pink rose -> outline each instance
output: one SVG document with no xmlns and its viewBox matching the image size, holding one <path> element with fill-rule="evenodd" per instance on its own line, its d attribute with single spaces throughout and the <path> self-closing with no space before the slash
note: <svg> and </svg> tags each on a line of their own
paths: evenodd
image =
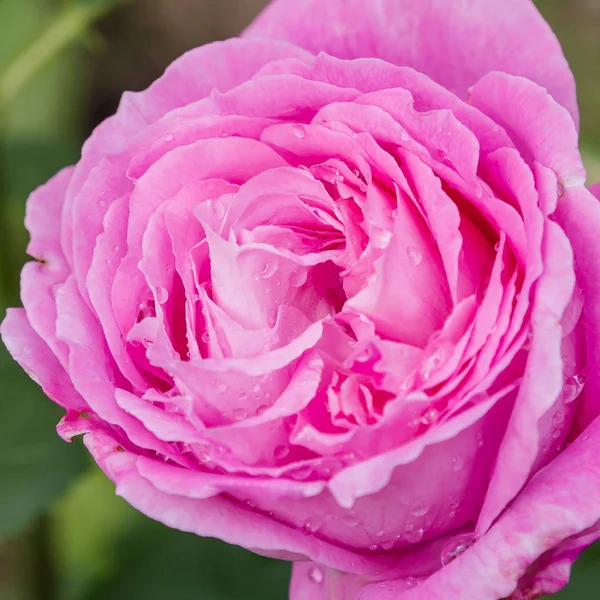
<svg viewBox="0 0 600 600">
<path fill-rule="evenodd" d="M 586 174 L 579 154 L 574 80 L 555 37 L 529 0 L 280 0 L 271 4 L 241 38 L 209 45 L 184 54 L 148 91 L 125 94 L 117 114 L 100 125 L 85 145 L 81 160 L 32 194 L 28 203 L 29 254 L 37 258 L 22 271 L 22 309 L 11 309 L 2 326 L 3 340 L 15 358 L 68 413 L 57 428 L 65 439 L 83 433 L 86 446 L 128 503 L 171 527 L 219 538 L 263 554 L 296 561 L 291 593 L 294 600 L 466 600 L 529 599 L 561 589 L 579 552 L 599 536 L 600 511 L 600 205 L 585 185 Z"/>
</svg>

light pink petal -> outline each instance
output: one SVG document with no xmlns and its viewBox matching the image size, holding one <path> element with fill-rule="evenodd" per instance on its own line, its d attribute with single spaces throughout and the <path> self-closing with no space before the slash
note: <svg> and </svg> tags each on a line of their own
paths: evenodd
<svg viewBox="0 0 600 600">
<path fill-rule="evenodd" d="M 125 94 L 117 113 L 98 126 L 84 146 L 81 159 L 75 170 L 63 211 L 61 241 L 67 258 L 71 263 L 73 235 L 72 207 L 90 173 L 101 161 L 102 157 L 122 152 L 136 135 L 170 111 L 207 97 L 214 88 L 225 92 L 250 78 L 265 65 L 276 59 L 291 58 L 310 60 L 310 54 L 291 44 L 271 41 L 230 39 L 224 42 L 218 42 L 193 49 L 172 63 L 161 78 L 145 91 Z"/>
<path fill-rule="evenodd" d="M 28 254 L 39 260 L 25 265 L 21 274 L 21 297 L 30 325 L 46 342 L 65 368 L 67 363 L 67 348 L 55 337 L 56 307 L 54 298 L 56 286 L 64 282 L 68 275 L 68 268 L 60 244 L 60 220 L 67 187 L 71 179 L 73 167 L 63 170 L 32 193 L 27 201 L 25 223 L 31 237 L 27 250 Z"/>
<path fill-rule="evenodd" d="M 413 206 L 406 200 L 398 198 L 398 212 L 393 228 L 391 240 L 382 256 L 374 264 L 375 273 L 361 291 L 346 303 L 346 310 L 364 314 L 376 324 L 378 333 L 385 337 L 420 347 L 424 346 L 429 336 L 439 329 L 450 312 L 451 300 L 448 284 L 444 275 L 444 267 L 427 228 Z"/>
<path fill-rule="evenodd" d="M 585 334 L 587 362 L 585 372 L 587 383 L 583 393 L 579 426 L 584 427 L 600 414 L 600 247 L 598 243 L 598 232 L 600 228 L 600 186 L 596 186 L 592 189 L 597 193 L 598 199 L 584 187 L 567 188 L 564 196 L 559 200 L 555 216 L 557 222 L 563 229 L 568 237 L 573 250 L 576 267 L 577 285 L 581 288 L 584 298 L 583 316 L 585 320 L 586 330 Z"/>
<path fill-rule="evenodd" d="M 573 255 L 568 239 L 554 222 L 547 222 L 543 240 L 544 270 L 536 288 L 531 317 L 531 349 L 515 406 L 499 453 L 498 460 L 478 523 L 478 533 L 484 533 L 498 515 L 526 482 L 539 451 L 540 435 L 536 427 L 543 415 L 552 410 L 560 395 L 563 385 L 563 360 L 561 354 L 562 331 L 559 323 L 572 295 L 575 283 L 575 275 L 573 271 Z"/>
<path fill-rule="evenodd" d="M 554 97 L 570 111 L 574 120 L 578 121 L 574 79 L 554 33 L 529 0 L 458 0 L 451 3 L 433 0 L 274 0 L 245 31 L 244 36 L 287 40 L 314 53 L 324 52 L 340 58 L 374 57 L 399 65 L 409 66 L 425 74 L 463 98 L 467 96 L 468 90 L 479 78 L 494 70 L 525 76 L 550 90 Z"/>
<path fill-rule="evenodd" d="M 441 600 L 456 598 L 463 600 L 487 600 L 535 598 L 544 593 L 554 593 L 567 583 L 571 564 L 584 546 L 591 544 L 599 535 L 597 524 L 600 519 L 600 511 L 597 500 L 600 494 L 600 422 L 596 421 L 566 450 L 532 480 L 486 534 L 448 564 L 426 579 L 418 578 L 387 580 L 383 577 L 371 578 L 371 582 L 324 570 L 325 600 L 341 597 L 346 600 Z M 316 590 L 305 581 L 294 580 L 294 588 L 300 600 L 310 597 L 301 595 L 302 588 Z M 306 566 L 298 574 L 308 575 Z"/>
<path fill-rule="evenodd" d="M 558 177 L 559 184 L 565 188 L 585 184 L 586 172 L 579 153 L 578 134 L 577 129 L 565 108 L 556 102 L 545 89 L 524 78 L 496 72 L 484 76 L 471 90 L 470 103 L 492 119 L 505 129 L 527 162 L 531 164 L 535 160 L 552 169 Z"/>
<path fill-rule="evenodd" d="M 0 328 L 2 340 L 12 356 L 30 376 L 35 381 L 42 387 L 44 391 L 53 401 L 67 409 L 86 410 L 86 404 L 71 382 L 69 376 L 45 342 L 31 327 L 24 309 L 8 309 L 6 316 Z"/>
<path fill-rule="evenodd" d="M 240 545 L 259 553 L 292 560 L 307 557 L 341 571 L 362 574 L 386 571 L 386 562 L 375 558 L 366 558 L 324 542 L 313 536 L 306 535 L 305 530 L 287 526 L 250 509 L 242 503 L 233 501 L 223 496 L 203 500 L 173 495 L 159 490 L 140 474 L 136 455 L 121 451 L 116 441 L 104 432 L 96 431 L 85 435 L 84 442 L 100 466 L 117 486 L 117 494 L 123 497 L 135 508 L 152 518 L 160 521 L 170 527 L 208 537 L 217 537 L 229 543 Z"/>
<path fill-rule="evenodd" d="M 151 216 L 163 202 L 173 197 L 189 184 L 212 178 L 223 179 L 239 185 L 266 169 L 286 165 L 285 161 L 272 150 L 260 142 L 238 138 L 199 140 L 193 144 L 172 150 L 155 163 L 137 182 L 129 203 L 130 212 L 127 239 L 128 250 L 116 274 L 112 290 L 115 312 L 122 331 L 127 332 L 135 322 L 140 295 L 146 291 L 146 283 L 137 266 L 142 256 L 142 239 Z"/>
</svg>

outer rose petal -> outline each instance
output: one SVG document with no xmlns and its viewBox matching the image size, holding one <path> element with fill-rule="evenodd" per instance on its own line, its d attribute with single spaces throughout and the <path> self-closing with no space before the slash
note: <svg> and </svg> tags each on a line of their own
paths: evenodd
<svg viewBox="0 0 600 600">
<path fill-rule="evenodd" d="M 45 393 L 58 404 L 66 409 L 85 410 L 87 406 L 73 386 L 67 374 L 44 340 L 33 330 L 24 309 L 8 309 L 6 316 L 0 328 L 2 340 L 12 356 L 31 377 L 42 386 Z"/>
<path fill-rule="evenodd" d="M 341 571 L 365 575 L 377 573 L 390 573 L 393 566 L 392 562 L 375 557 L 365 557 L 326 543 L 313 536 L 308 536 L 303 530 L 287 526 L 246 508 L 243 504 L 231 500 L 223 496 L 202 500 L 165 493 L 154 487 L 142 473 L 150 468 L 151 461 L 143 461 L 136 455 L 122 450 L 117 441 L 105 432 L 96 429 L 84 437 L 84 443 L 100 467 L 117 486 L 117 493 L 135 508 L 148 516 L 176 529 L 191 532 L 204 537 L 217 537 L 229 543 L 240 545 L 261 554 L 296 560 L 308 557 Z M 141 461 L 144 465 L 144 470 L 139 470 Z"/>
<path fill-rule="evenodd" d="M 324 575 L 325 600 L 392 600 L 400 597 L 404 600 L 446 600 L 453 597 L 462 600 L 497 600 L 508 597 L 532 599 L 547 591 L 556 591 L 567 583 L 569 571 L 568 564 L 573 562 L 582 547 L 598 538 L 597 524 L 600 517 L 600 507 L 596 500 L 600 494 L 600 420 L 596 420 L 580 438 L 535 477 L 489 531 L 464 553 L 417 586 L 405 580 L 366 583 L 357 578 L 329 572 Z M 301 580 L 302 571 L 308 575 L 308 568 L 305 564 L 295 574 L 292 587 L 292 600 L 303 600 L 319 596 L 311 596 L 309 590 L 314 590 L 315 582 L 309 577 Z"/>
<path fill-rule="evenodd" d="M 468 88 L 488 72 L 495 70 L 527 77 L 547 88 L 556 100 L 568 109 L 577 124 L 578 117 L 574 79 L 554 34 L 530 0 L 370 0 L 274 0 L 246 31 L 245 36 L 280 39 L 289 41 L 315 53 L 324 52 L 340 58 L 376 57 L 398 65 L 410 66 L 425 74 L 463 98 L 467 96 Z"/>
<path fill-rule="evenodd" d="M 584 306 L 587 364 L 585 371 L 587 383 L 584 389 L 579 426 L 584 427 L 600 414 L 600 248 L 598 244 L 598 232 L 600 228 L 600 204 L 595 197 L 600 198 L 600 184 L 592 188 L 593 195 L 587 188 L 581 186 L 566 189 L 565 195 L 559 199 L 555 215 L 556 221 L 565 231 L 573 249 L 576 268 L 577 283 L 581 290 L 586 301 Z"/>
</svg>

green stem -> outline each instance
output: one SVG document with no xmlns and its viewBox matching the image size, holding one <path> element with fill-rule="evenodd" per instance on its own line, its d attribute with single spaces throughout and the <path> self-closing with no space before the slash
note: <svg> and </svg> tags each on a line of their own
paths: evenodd
<svg viewBox="0 0 600 600">
<path fill-rule="evenodd" d="M 78 38 L 97 19 L 108 12 L 115 4 L 115 0 L 108 2 L 100 2 L 76 3 L 68 6 L 59 12 L 42 33 L 12 61 L 0 75 L 0 107 L 6 107 L 12 102 L 23 87 L 43 66 L 49 62 L 62 50 Z"/>
</svg>

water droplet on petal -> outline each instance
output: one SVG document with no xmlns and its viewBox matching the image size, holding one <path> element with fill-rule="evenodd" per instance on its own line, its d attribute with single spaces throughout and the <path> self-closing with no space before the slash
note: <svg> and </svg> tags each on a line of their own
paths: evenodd
<svg viewBox="0 0 600 600">
<path fill-rule="evenodd" d="M 580 374 L 572 377 L 567 380 L 564 385 L 563 392 L 563 400 L 566 405 L 576 400 L 582 391 L 585 385 L 587 378 L 584 374 Z"/>
<path fill-rule="evenodd" d="M 300 124 L 295 124 L 291 126 L 295 136 L 300 139 L 304 139 L 306 136 L 306 130 L 304 126 Z"/>
<path fill-rule="evenodd" d="M 198 459 L 202 464 L 206 464 L 211 462 L 211 458 L 210 454 L 206 451 L 200 451 L 198 455 Z"/>
<path fill-rule="evenodd" d="M 246 506 L 251 509 L 257 508 L 256 507 L 257 505 L 251 500 L 250 499 L 246 499 L 244 502 L 245 506 Z"/>
<path fill-rule="evenodd" d="M 168 291 L 163 287 L 158 287 L 156 290 L 156 294 L 157 300 L 159 304 L 163 304 L 167 302 L 169 295 Z"/>
<path fill-rule="evenodd" d="M 461 471 L 464 466 L 465 462 L 464 458 L 460 457 L 454 457 L 452 461 L 452 469 L 455 471 Z"/>
<path fill-rule="evenodd" d="M 559 181 L 557 185 L 557 194 L 559 198 L 562 198 L 565 194 L 565 188 L 563 183 Z"/>
<path fill-rule="evenodd" d="M 274 449 L 274 456 L 276 460 L 280 460 L 284 459 L 289 455 L 290 451 L 289 447 L 285 446 L 279 446 Z"/>
<path fill-rule="evenodd" d="M 404 538 L 410 543 L 417 543 L 421 541 L 423 537 L 424 533 L 423 528 L 415 528 L 412 526 L 408 526 L 404 533 Z"/>
<path fill-rule="evenodd" d="M 237 421 L 241 421 L 247 418 L 247 410 L 244 408 L 238 408 L 233 411 L 233 412 L 234 419 Z"/>
<path fill-rule="evenodd" d="M 260 416 L 266 412 L 270 407 L 269 405 L 261 405 L 256 409 L 255 414 L 258 416 Z"/>
<path fill-rule="evenodd" d="M 559 429 L 555 429 L 552 435 L 553 439 L 558 439 L 561 435 L 561 430 Z"/>
<path fill-rule="evenodd" d="M 423 257 L 421 252 L 416 248 L 411 246 L 407 248 L 407 255 L 410 261 L 413 266 L 418 266 L 422 263 Z"/>
<path fill-rule="evenodd" d="M 460 535 L 454 538 L 447 543 L 442 550 L 441 557 L 442 566 L 445 566 L 451 562 L 463 553 L 474 543 L 475 539 L 472 534 L 463 534 L 465 535 Z"/>
<path fill-rule="evenodd" d="M 374 552 L 378 550 L 378 546 L 377 544 L 373 544 L 369 546 L 369 549 Z"/>
<path fill-rule="evenodd" d="M 201 337 L 202 341 L 206 344 L 208 344 L 210 341 L 210 335 L 208 332 L 204 332 Z"/>
<path fill-rule="evenodd" d="M 410 137 L 408 133 L 405 129 L 402 129 L 400 132 L 400 139 L 405 142 L 410 140 Z"/>
<path fill-rule="evenodd" d="M 322 527 L 323 523 L 317 518 L 311 518 L 306 520 L 303 527 L 306 534 L 313 535 Z"/>
<path fill-rule="evenodd" d="M 276 262 L 265 261 L 265 262 L 260 272 L 255 277 L 255 279 L 269 279 L 274 275 L 277 270 L 278 266 Z"/>
<path fill-rule="evenodd" d="M 291 473 L 292 478 L 300 481 L 308 479 L 312 473 L 312 468 L 309 466 L 305 466 L 297 469 Z"/>
<path fill-rule="evenodd" d="M 291 272 L 289 278 L 289 282 L 291 286 L 295 288 L 299 288 L 305 284 L 307 280 L 308 276 L 308 272 L 306 268 L 302 267 L 298 267 Z"/>
<path fill-rule="evenodd" d="M 429 512 L 430 508 L 429 504 L 425 503 L 421 503 L 414 506 L 411 511 L 411 514 L 418 517 L 419 516 L 423 516 L 427 514 Z"/>
<path fill-rule="evenodd" d="M 308 572 L 308 576 L 310 580 L 311 581 L 316 584 L 320 584 L 322 583 L 324 579 L 324 575 L 322 570 L 318 567 L 312 567 Z"/>
<path fill-rule="evenodd" d="M 355 514 L 351 513 L 343 516 L 342 519 L 343 524 L 349 527 L 355 527 L 359 525 L 360 521 L 359 517 Z"/>
<path fill-rule="evenodd" d="M 430 425 L 437 421 L 439 416 L 439 412 L 436 408 L 431 408 L 424 413 L 420 420 L 422 424 L 426 425 Z"/>
<path fill-rule="evenodd" d="M 167 133 L 166 135 L 165 133 L 164 139 L 167 141 L 172 141 L 174 139 L 174 135 L 171 133 Z"/>
<path fill-rule="evenodd" d="M 565 419 L 565 415 L 563 411 L 559 410 L 557 410 L 553 417 L 553 421 L 554 425 L 558 427 L 559 426 L 563 423 Z"/>
</svg>

